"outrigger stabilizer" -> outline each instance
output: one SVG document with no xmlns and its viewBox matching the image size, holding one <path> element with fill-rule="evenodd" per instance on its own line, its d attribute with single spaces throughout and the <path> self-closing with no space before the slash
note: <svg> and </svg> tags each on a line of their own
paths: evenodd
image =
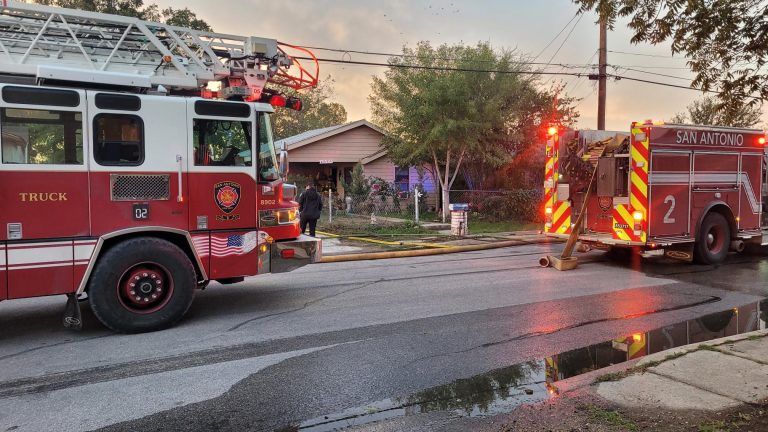
<svg viewBox="0 0 768 432">
<path fill-rule="evenodd" d="M 577 268 L 578 258 L 572 255 L 578 241 L 579 234 L 584 220 L 589 199 L 596 180 L 598 170 L 598 166 L 595 165 L 579 214 L 575 223 L 571 228 L 571 232 L 565 246 L 563 251 L 559 257 L 550 255 L 541 257 L 539 263 L 541 267 L 553 267 L 561 271 L 571 270 Z M 598 159 L 604 155 L 610 146 L 606 145 L 599 154 Z"/>
</svg>

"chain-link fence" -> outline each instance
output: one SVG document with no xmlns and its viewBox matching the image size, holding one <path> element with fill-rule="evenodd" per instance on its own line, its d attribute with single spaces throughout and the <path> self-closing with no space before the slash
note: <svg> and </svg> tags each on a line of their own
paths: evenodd
<svg viewBox="0 0 768 432">
<path fill-rule="evenodd" d="M 346 231 L 358 229 L 361 233 L 372 226 L 414 225 L 417 220 L 419 223 L 440 221 L 440 197 L 435 193 L 422 193 L 418 200 L 418 213 L 414 191 L 404 192 L 382 192 L 374 188 L 366 195 L 342 194 L 326 191 L 322 192 L 323 208 L 320 224 L 324 229 Z M 449 194 L 450 203 L 467 203 L 469 208 L 469 224 L 470 230 L 478 227 L 480 222 L 485 229 L 496 230 L 513 230 L 518 227 L 542 222 L 543 217 L 542 210 L 543 190 L 536 190 L 519 189 L 486 191 L 472 190 L 452 190 Z"/>
<path fill-rule="evenodd" d="M 423 221 L 429 215 L 434 213 L 434 196 L 421 192 L 417 202 L 414 191 L 390 193 L 380 193 L 373 189 L 369 194 L 364 195 L 342 194 L 323 192 L 323 221 L 341 222 L 345 219 L 364 219 L 372 223 L 388 223 L 408 222 Z"/>
<path fill-rule="evenodd" d="M 518 189 L 514 190 L 496 190 L 492 191 L 470 190 L 451 190 L 449 194 L 450 203 L 468 203 L 470 214 L 470 220 L 477 219 L 495 222 L 506 221 L 522 223 L 534 223 L 542 221 L 543 215 L 541 211 L 543 196 L 543 190 L 537 189 L 530 190 L 526 189 Z"/>
</svg>

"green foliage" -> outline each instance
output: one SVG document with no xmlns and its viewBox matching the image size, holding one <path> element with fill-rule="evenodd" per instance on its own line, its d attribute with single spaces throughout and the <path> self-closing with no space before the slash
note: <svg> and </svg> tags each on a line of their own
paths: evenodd
<svg viewBox="0 0 768 432">
<path fill-rule="evenodd" d="M 166 24 L 182 27 L 186 27 L 204 31 L 211 31 L 212 29 L 208 23 L 197 17 L 195 13 L 191 11 L 187 6 L 182 9 L 174 9 L 169 7 L 164 9 L 161 14 L 162 18 Z"/>
<path fill-rule="evenodd" d="M 433 165 L 436 169 L 436 179 L 446 195 L 464 163 L 481 165 L 483 170 L 499 167 L 522 149 L 533 144 L 540 123 L 562 119 L 567 123 L 576 116 L 567 99 L 562 99 L 557 107 L 552 108 L 552 96 L 539 91 L 537 78 L 521 73 L 530 71 L 530 66 L 512 51 L 496 51 L 487 43 L 479 43 L 475 46 L 455 45 L 441 45 L 433 48 L 428 42 L 419 42 L 415 48 L 403 48 L 404 57 L 393 57 L 388 60 L 392 66 L 380 77 L 374 77 L 369 99 L 375 122 L 389 131 L 383 142 L 391 161 L 400 166 L 414 166 Z"/>
<path fill-rule="evenodd" d="M 351 179 L 349 184 L 344 183 L 344 189 L 346 193 L 356 199 L 362 199 L 367 197 L 371 191 L 371 185 L 368 179 L 365 177 L 362 164 L 358 163 L 353 169 L 351 175 Z"/>
<path fill-rule="evenodd" d="M 325 80 L 321 80 L 317 87 L 301 92 L 290 90 L 283 92 L 288 96 L 298 97 L 302 102 L 302 111 L 297 111 L 285 108 L 278 108 L 271 118 L 276 140 L 299 134 L 310 130 L 328 127 L 345 123 L 347 119 L 347 112 L 341 104 L 330 101 L 334 93 L 333 80 L 329 75 Z"/>
<path fill-rule="evenodd" d="M 45 5 L 112 14 L 135 17 L 144 20 L 167 23 L 171 25 L 192 28 L 197 30 L 212 31 L 210 25 L 200 18 L 188 8 L 176 9 L 169 7 L 160 11 L 156 4 L 146 5 L 143 0 L 33 0 L 33 2 Z"/>
<path fill-rule="evenodd" d="M 606 409 L 595 405 L 590 404 L 585 407 L 588 415 L 592 421 L 618 427 L 625 431 L 634 431 L 638 430 L 636 424 L 631 420 L 623 416 L 622 414 L 615 410 Z"/>
<path fill-rule="evenodd" d="M 745 103 L 758 104 L 758 100 L 749 96 L 768 97 L 768 71 L 764 66 L 768 60 L 768 9 L 765 1 L 745 0 L 711 1 L 671 0 L 573 0 L 583 12 L 594 10 L 606 12 L 611 23 L 618 16 L 630 17 L 629 27 L 634 31 L 632 43 L 647 42 L 653 44 L 671 42 L 672 53 L 685 56 L 691 69 L 696 75 L 691 85 L 704 90 L 718 90 L 719 109 L 735 109 Z"/>
<path fill-rule="evenodd" d="M 315 179 L 305 175 L 292 172 L 289 172 L 287 182 L 296 185 L 298 189 L 299 193 L 304 190 L 307 184 L 315 184 Z"/>
<path fill-rule="evenodd" d="M 543 191 L 539 188 L 527 190 L 518 189 L 501 193 L 484 193 L 469 191 L 461 193 L 453 193 L 451 201 L 470 204 L 470 226 L 475 219 L 496 222 L 512 222 L 519 223 L 542 222 L 542 216 L 540 208 L 543 197 Z"/>
<path fill-rule="evenodd" d="M 760 107 L 754 105 L 733 103 L 721 107 L 715 98 L 709 97 L 705 97 L 690 104 L 687 108 L 687 113 L 677 113 L 670 121 L 674 123 L 689 123 L 702 125 L 730 126 L 735 127 L 754 127 L 760 123 L 762 112 Z"/>
</svg>

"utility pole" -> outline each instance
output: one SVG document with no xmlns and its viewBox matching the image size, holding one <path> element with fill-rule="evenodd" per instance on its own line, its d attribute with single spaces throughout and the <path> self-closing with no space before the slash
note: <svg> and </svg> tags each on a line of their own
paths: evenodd
<svg viewBox="0 0 768 432">
<path fill-rule="evenodd" d="M 599 64 L 598 79 L 598 103 L 597 126 L 597 130 L 605 130 L 606 99 L 607 83 L 607 79 L 606 75 L 607 71 L 607 20 L 605 16 L 601 13 L 599 24 L 600 28 Z"/>
</svg>

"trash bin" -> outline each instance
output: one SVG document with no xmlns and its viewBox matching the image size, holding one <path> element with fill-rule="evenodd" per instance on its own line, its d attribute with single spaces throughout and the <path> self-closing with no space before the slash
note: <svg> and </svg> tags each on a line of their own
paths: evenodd
<svg viewBox="0 0 768 432">
<path fill-rule="evenodd" d="M 453 204 L 449 204 L 449 208 L 451 215 L 451 234 L 457 236 L 465 236 L 469 234 L 468 227 L 468 212 L 469 206 L 465 203 L 455 203 Z"/>
</svg>

